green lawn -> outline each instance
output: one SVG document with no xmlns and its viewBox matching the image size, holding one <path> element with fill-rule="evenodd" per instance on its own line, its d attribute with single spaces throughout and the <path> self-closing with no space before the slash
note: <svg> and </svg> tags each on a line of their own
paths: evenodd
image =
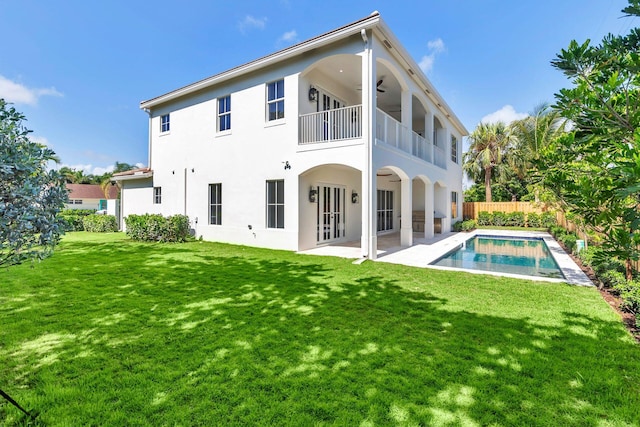
<svg viewBox="0 0 640 427">
<path fill-rule="evenodd" d="M 367 262 L 355 266 L 349 260 L 202 242 L 166 245 L 133 243 L 121 234 L 74 234 L 67 235 L 53 257 L 32 267 L 28 265 L 0 270 L 0 386 L 28 409 L 39 412 L 37 425 L 79 426 L 84 425 L 268 425 L 281 426 L 332 425 L 359 426 L 401 425 L 528 426 L 640 426 L 640 349 L 595 289 Z M 4 400 L 0 404 L 0 425 L 24 425 L 28 420 Z"/>
</svg>

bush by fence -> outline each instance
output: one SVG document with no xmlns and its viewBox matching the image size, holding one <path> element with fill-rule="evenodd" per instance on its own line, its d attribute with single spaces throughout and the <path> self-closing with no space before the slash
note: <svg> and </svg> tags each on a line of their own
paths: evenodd
<svg viewBox="0 0 640 427">
<path fill-rule="evenodd" d="M 86 216 L 95 214 L 96 211 L 91 209 L 64 209 L 60 214 L 65 222 L 65 231 L 69 232 L 72 231 L 84 231 L 83 220 Z"/>
<path fill-rule="evenodd" d="M 177 215 L 166 217 L 156 214 L 147 214 L 143 215 L 130 215 L 125 218 L 127 233 L 133 240 L 142 241 L 173 242 L 181 242 L 186 241 L 189 236 L 190 229 L 188 216 L 182 215 Z"/>
<path fill-rule="evenodd" d="M 118 226 L 117 221 L 115 216 L 111 215 L 103 215 L 93 214 L 84 217 L 82 221 L 83 227 L 85 231 L 90 232 L 113 232 L 118 231 Z"/>
</svg>

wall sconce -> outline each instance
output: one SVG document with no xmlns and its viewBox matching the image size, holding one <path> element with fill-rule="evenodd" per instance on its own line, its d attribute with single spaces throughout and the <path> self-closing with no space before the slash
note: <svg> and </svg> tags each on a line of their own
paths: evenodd
<svg viewBox="0 0 640 427">
<path fill-rule="evenodd" d="M 284 170 L 290 170 L 291 168 L 290 162 L 286 161 L 282 163 L 284 163 Z"/>
<path fill-rule="evenodd" d="M 313 187 L 311 187 L 309 193 L 309 202 L 314 203 L 318 202 L 317 201 L 317 189 Z"/>
<path fill-rule="evenodd" d="M 317 101 L 318 95 L 318 91 L 315 87 L 311 86 L 309 90 L 309 95 L 308 93 L 309 101 Z"/>
<path fill-rule="evenodd" d="M 358 203 L 359 199 L 359 196 L 357 192 L 356 191 L 352 191 L 351 200 L 353 204 L 354 204 Z"/>
</svg>

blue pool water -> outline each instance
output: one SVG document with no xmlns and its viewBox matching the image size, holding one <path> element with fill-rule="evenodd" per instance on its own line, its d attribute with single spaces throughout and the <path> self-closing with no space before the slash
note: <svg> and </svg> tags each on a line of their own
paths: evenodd
<svg viewBox="0 0 640 427">
<path fill-rule="evenodd" d="M 532 238 L 517 238 L 486 236 L 477 236 L 468 240 L 460 247 L 435 261 L 431 265 L 466 269 L 490 271 L 523 275 L 546 277 L 564 279 L 563 275 L 548 249 L 544 240 Z"/>
</svg>

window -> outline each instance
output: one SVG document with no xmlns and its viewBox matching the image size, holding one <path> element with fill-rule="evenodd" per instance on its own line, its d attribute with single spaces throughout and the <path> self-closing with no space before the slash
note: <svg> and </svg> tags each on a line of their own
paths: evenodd
<svg viewBox="0 0 640 427">
<path fill-rule="evenodd" d="M 451 138 L 451 159 L 454 163 L 458 163 L 458 142 L 456 137 L 452 135 Z"/>
<path fill-rule="evenodd" d="M 271 181 L 267 181 L 267 186 L 266 190 L 267 194 L 267 198 L 266 202 L 267 208 L 267 228 L 284 228 L 284 180 L 273 180 Z"/>
<path fill-rule="evenodd" d="M 453 219 L 457 218 L 458 214 L 458 193 L 456 192 L 451 192 L 451 218 Z"/>
<path fill-rule="evenodd" d="M 221 189 L 221 184 L 220 183 L 216 184 L 209 184 L 209 224 L 214 225 L 222 225 L 222 212 Z"/>
<path fill-rule="evenodd" d="M 72 202 L 75 204 L 82 204 L 83 202 L 83 200 L 79 199 L 77 199 Z"/>
<path fill-rule="evenodd" d="M 153 200 L 154 204 L 161 204 L 161 187 L 154 187 L 153 190 Z"/>
<path fill-rule="evenodd" d="M 161 131 L 162 133 L 167 132 L 170 130 L 170 115 L 168 114 L 161 116 Z"/>
<path fill-rule="evenodd" d="M 377 190 L 377 231 L 387 231 L 393 229 L 393 191 L 385 190 Z"/>
<path fill-rule="evenodd" d="M 231 106 L 230 95 L 224 97 L 218 98 L 218 132 L 226 131 L 231 129 Z"/>
<path fill-rule="evenodd" d="M 267 101 L 268 121 L 278 120 L 284 118 L 284 79 L 276 81 L 267 84 Z"/>
</svg>

